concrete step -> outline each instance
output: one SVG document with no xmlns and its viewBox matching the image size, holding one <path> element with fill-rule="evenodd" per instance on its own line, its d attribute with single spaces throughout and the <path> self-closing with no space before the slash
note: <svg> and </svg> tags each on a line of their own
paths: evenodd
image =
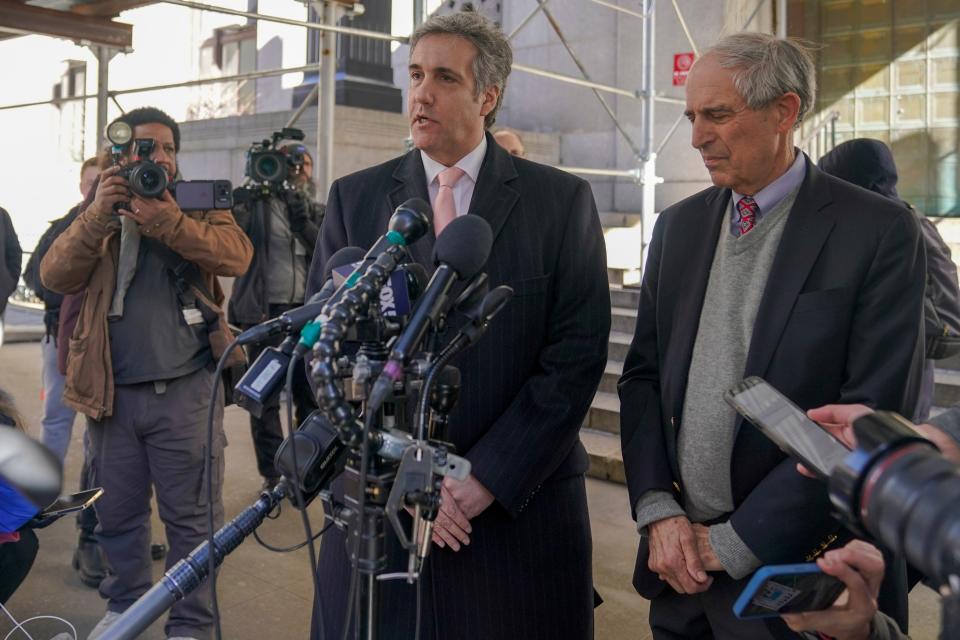
<svg viewBox="0 0 960 640">
<path fill-rule="evenodd" d="M 639 304 L 640 294 L 639 288 L 633 287 L 625 287 L 617 285 L 610 285 L 610 291 L 611 303 L 613 307 L 620 307 L 624 308 L 637 309 Z"/>
<path fill-rule="evenodd" d="M 608 274 L 608 282 L 611 286 L 628 287 L 639 287 L 642 275 L 639 264 L 625 268 L 620 267 L 608 264 L 607 272 Z"/>
<path fill-rule="evenodd" d="M 610 334 L 608 344 L 608 359 L 612 361 L 624 361 L 627 355 L 633 337 L 632 333 L 612 331 Z"/>
<path fill-rule="evenodd" d="M 590 466 L 587 473 L 588 476 L 609 481 L 625 484 L 625 476 L 620 441 L 619 437 L 612 434 L 585 428 L 580 431 L 580 439 L 587 451 L 590 461 Z"/>
<path fill-rule="evenodd" d="M 597 431 L 602 431 L 613 434 L 619 434 L 619 414 L 620 404 L 618 396 L 614 393 L 598 391 L 595 396 L 582 426 Z"/>
<path fill-rule="evenodd" d="M 623 367 L 623 362 L 617 361 L 608 361 L 599 386 L 599 391 L 604 393 L 617 394 L 617 383 L 622 373 Z"/>
<path fill-rule="evenodd" d="M 611 319 L 612 320 L 611 331 L 622 332 L 632 334 L 635 330 L 637 315 L 637 308 L 619 307 L 613 307 Z"/>
<path fill-rule="evenodd" d="M 960 371 L 960 354 L 958 354 L 948 358 L 936 361 L 936 368 L 939 369 Z"/>
<path fill-rule="evenodd" d="M 935 383 L 933 405 L 940 407 L 949 407 L 960 402 L 960 371 L 948 369 L 942 369 L 938 367 L 935 371 Z"/>
</svg>

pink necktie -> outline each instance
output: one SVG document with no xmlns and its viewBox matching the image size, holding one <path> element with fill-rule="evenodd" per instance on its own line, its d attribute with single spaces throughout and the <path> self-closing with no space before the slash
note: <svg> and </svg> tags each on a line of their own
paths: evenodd
<svg viewBox="0 0 960 640">
<path fill-rule="evenodd" d="M 463 170 L 455 166 L 444 169 L 438 174 L 439 189 L 434 208 L 434 233 L 438 237 L 445 227 L 457 217 L 457 213 L 454 199 L 453 186 L 466 174 Z"/>
</svg>

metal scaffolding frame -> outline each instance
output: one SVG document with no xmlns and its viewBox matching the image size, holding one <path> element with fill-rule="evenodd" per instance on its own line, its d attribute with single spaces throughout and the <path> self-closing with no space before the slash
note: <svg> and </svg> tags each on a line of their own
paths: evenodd
<svg viewBox="0 0 960 640">
<path fill-rule="evenodd" d="M 632 90 L 592 81 L 586 68 L 577 56 L 547 6 L 551 0 L 530 0 L 537 4 L 508 36 L 511 40 L 541 12 L 582 75 L 580 78 L 518 63 L 512 65 L 515 71 L 590 89 L 636 158 L 637 166 L 630 169 L 615 169 L 561 166 L 557 167 L 576 174 L 631 179 L 643 188 L 641 219 L 644 257 L 652 233 L 656 185 L 664 181 L 656 175 L 656 158 L 682 122 L 683 114 L 679 116 L 659 144 L 655 144 L 654 115 L 656 102 L 684 105 L 684 100 L 657 94 L 654 86 L 655 16 L 655 0 L 640 0 L 643 9 L 638 12 L 618 5 L 609 0 L 590 0 L 594 3 L 642 21 L 643 49 L 641 89 Z M 124 94 L 269 77 L 289 73 L 318 72 L 318 83 L 288 121 L 288 127 L 294 124 L 315 96 L 318 106 L 318 145 L 315 160 L 318 189 L 325 193 L 332 181 L 335 94 L 336 34 L 407 43 L 408 37 L 337 25 L 338 20 L 349 10 L 344 0 L 309 0 L 322 21 L 311 22 L 227 8 L 193 0 L 158 0 L 163 3 L 193 9 L 282 24 L 320 31 L 325 39 L 319 64 L 252 72 L 221 77 L 111 91 L 108 87 L 108 61 L 118 50 L 100 46 L 94 48 L 100 65 L 97 94 L 2 106 L 0 110 L 96 98 L 98 103 L 98 149 L 106 122 L 106 101 Z M 641 140 L 635 142 L 602 94 L 626 97 L 641 102 Z M 695 55 L 699 56 L 699 51 L 685 20 L 677 0 L 670 0 L 677 19 Z M 778 34 L 786 31 L 786 0 L 774 0 Z M 415 24 L 424 18 L 424 1 L 416 0 L 413 5 Z M 751 23 L 765 0 L 760 0 L 747 23 Z"/>
</svg>

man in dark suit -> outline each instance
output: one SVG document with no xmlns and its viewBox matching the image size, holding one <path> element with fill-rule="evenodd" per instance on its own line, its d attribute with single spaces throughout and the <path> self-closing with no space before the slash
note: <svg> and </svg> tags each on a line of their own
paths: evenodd
<svg viewBox="0 0 960 640">
<path fill-rule="evenodd" d="M 815 103 L 814 67 L 808 53 L 795 43 L 762 34 L 739 33 L 722 39 L 696 63 L 687 81 L 687 115 L 693 126 L 692 145 L 699 150 L 715 186 L 666 209 L 657 219 L 642 285 L 637 327 L 620 383 L 622 447 L 631 504 L 642 537 L 633 584 L 651 602 L 650 620 L 655 638 L 765 638 L 786 628 L 736 620 L 730 609 L 750 573 L 763 564 L 806 561 L 837 539 L 838 525 L 832 520 L 825 486 L 796 474 L 793 461 L 724 403 L 723 392 L 747 376 L 762 376 L 804 410 L 832 402 L 858 402 L 899 411 L 911 366 L 916 363 L 924 282 L 923 255 L 917 224 L 907 209 L 824 174 L 793 146 L 793 131 Z"/>
<path fill-rule="evenodd" d="M 394 207 L 415 196 L 432 202 L 435 229 L 439 230 L 456 215 L 478 215 L 490 223 L 495 241 L 486 267 L 491 287 L 506 283 L 516 291 L 511 303 L 495 318 L 483 343 L 455 361 L 462 374 L 461 397 L 451 416 L 449 438 L 473 466 L 466 482 L 445 481 L 432 552 L 421 580 L 423 638 L 592 638 L 591 542 L 584 481 L 588 460 L 577 435 L 604 368 L 610 319 L 604 243 L 590 187 L 585 180 L 508 154 L 485 132 L 493 123 L 511 64 L 511 49 L 501 31 L 477 13 L 465 12 L 429 19 L 411 37 L 408 110 L 415 150 L 389 162 L 340 179 L 332 185 L 321 238 L 311 270 L 309 291 L 318 290 L 324 264 L 336 250 L 346 246 L 370 247 L 384 231 Z M 326 637 L 341 637 L 350 569 L 341 534 L 330 530 L 320 550 L 321 600 Z M 418 587 L 394 581 L 382 583 L 382 638 L 412 638 Z M 434 232 L 410 247 L 413 257 L 429 268 Z M 406 558 L 388 533 L 389 571 L 406 570 Z"/>
</svg>

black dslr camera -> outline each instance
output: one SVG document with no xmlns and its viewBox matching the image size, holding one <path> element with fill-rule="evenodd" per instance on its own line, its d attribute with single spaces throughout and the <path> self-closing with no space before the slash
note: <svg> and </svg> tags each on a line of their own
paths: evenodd
<svg viewBox="0 0 960 640">
<path fill-rule="evenodd" d="M 227 180 L 169 181 L 165 169 L 150 160 L 156 144 L 155 140 L 146 138 L 133 141 L 133 152 L 131 161 L 123 165 L 117 174 L 127 180 L 130 192 L 144 198 L 161 198 L 164 190 L 170 191 L 182 211 L 221 209 L 229 209 L 233 207 L 232 194 L 232 184 Z M 116 121 L 107 126 L 106 136 L 112 144 L 111 152 L 112 164 L 118 166 L 132 137 L 132 129 L 126 122 Z M 121 209 L 128 209 L 130 205 L 127 201 L 114 204 L 114 213 Z"/>
</svg>

